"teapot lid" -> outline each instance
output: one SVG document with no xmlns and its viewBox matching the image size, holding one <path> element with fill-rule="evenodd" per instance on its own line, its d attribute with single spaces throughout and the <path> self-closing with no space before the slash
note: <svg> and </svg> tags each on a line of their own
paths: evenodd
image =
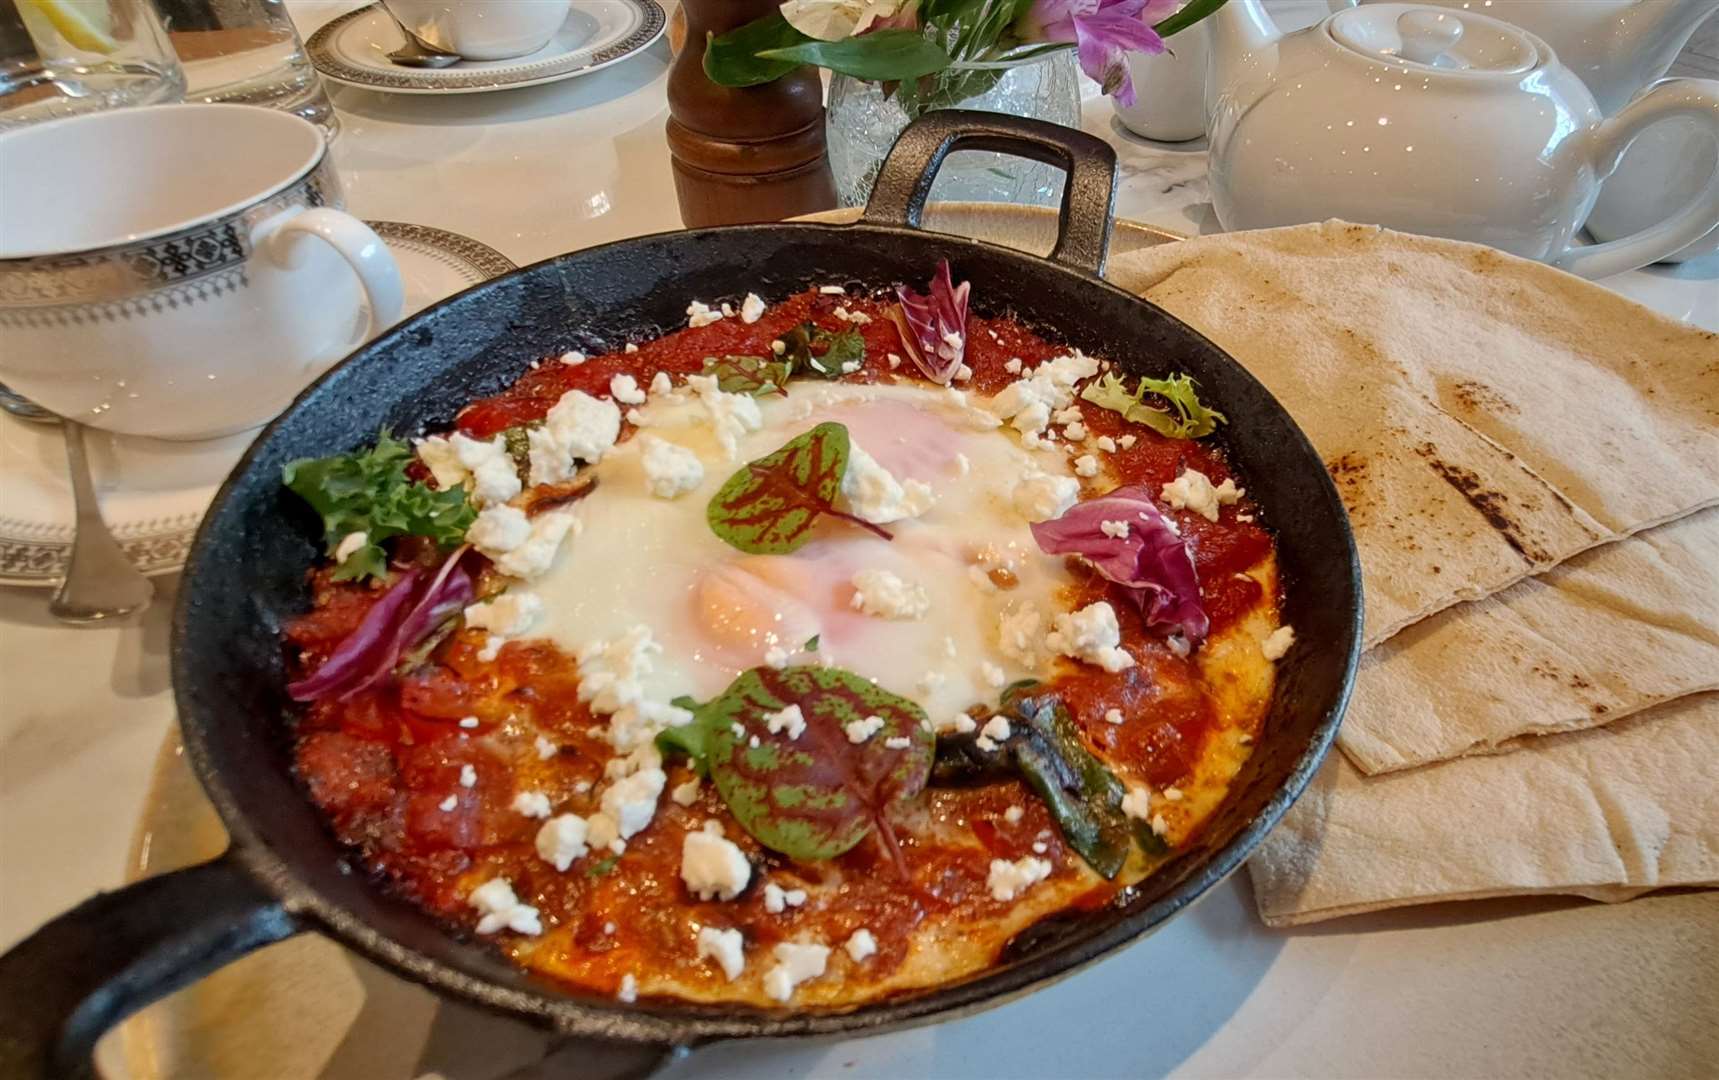
<svg viewBox="0 0 1719 1080">
<path fill-rule="evenodd" d="M 1460 10 L 1393 3 L 1353 7 L 1329 18 L 1328 33 L 1340 44 L 1371 58 L 1443 71 L 1518 75 L 1532 70 L 1540 63 L 1540 51 L 1534 40 L 1516 28 L 1491 17 Z"/>
</svg>

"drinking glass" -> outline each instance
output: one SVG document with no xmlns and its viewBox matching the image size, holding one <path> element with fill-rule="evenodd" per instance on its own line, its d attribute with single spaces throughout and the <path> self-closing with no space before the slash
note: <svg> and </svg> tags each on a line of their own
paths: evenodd
<svg viewBox="0 0 1719 1080">
<path fill-rule="evenodd" d="M 180 101 L 185 91 L 185 76 L 153 6 L 146 0 L 0 0 L 0 129 L 99 110 Z"/>
<path fill-rule="evenodd" d="M 319 125 L 330 137 L 338 130 L 335 114 L 282 0 L 155 0 L 161 11 L 188 81 L 186 96 L 189 101 L 259 105 L 290 112 Z"/>
</svg>

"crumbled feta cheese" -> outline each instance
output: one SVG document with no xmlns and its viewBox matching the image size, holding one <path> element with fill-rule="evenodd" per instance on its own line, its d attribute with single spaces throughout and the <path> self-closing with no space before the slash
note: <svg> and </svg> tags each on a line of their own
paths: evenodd
<svg viewBox="0 0 1719 1080">
<path fill-rule="evenodd" d="M 692 387 L 706 411 L 718 442 L 730 458 L 736 456 L 739 436 L 761 429 L 763 420 L 757 401 L 749 395 L 723 392 L 716 376 L 689 375 L 686 384 Z"/>
<path fill-rule="evenodd" d="M 1073 441 L 1079 441 L 1086 438 L 1087 432 L 1083 423 L 1077 421 L 1068 424 L 1064 427 L 1063 434 L 1066 439 Z"/>
<path fill-rule="evenodd" d="M 610 380 L 610 393 L 613 400 L 623 404 L 638 405 L 646 402 L 647 394 L 640 388 L 636 379 L 632 374 L 615 374 Z"/>
<path fill-rule="evenodd" d="M 1053 411 L 1071 407 L 1075 383 L 1098 372 L 1097 361 L 1082 354 L 1078 351 L 1044 362 L 1029 375 L 1025 374 L 993 397 L 989 407 L 1000 418 L 1010 420 L 1012 426 L 1024 435 L 1040 436 L 1050 422 Z"/>
<path fill-rule="evenodd" d="M 1011 726 L 1005 717 L 998 715 L 990 718 L 981 730 L 981 735 L 997 742 L 1005 741 L 1011 737 Z"/>
<path fill-rule="evenodd" d="M 887 353 L 886 358 L 888 366 L 891 370 L 899 369 L 902 362 L 901 355 L 894 353 Z"/>
<path fill-rule="evenodd" d="M 826 285 L 819 288 L 819 293 L 825 295 L 845 295 L 846 290 L 843 286 L 837 285 Z"/>
<path fill-rule="evenodd" d="M 586 842 L 593 849 L 608 849 L 612 851 L 618 850 L 616 845 L 624 845 L 619 836 L 617 824 L 612 816 L 604 812 L 599 812 L 591 815 L 587 820 L 587 829 Z"/>
<path fill-rule="evenodd" d="M 460 771 L 458 781 L 461 786 L 468 789 L 474 787 L 477 781 L 477 774 L 474 767 L 468 763 L 462 765 Z"/>
<path fill-rule="evenodd" d="M 686 311 L 688 326 L 692 328 L 699 328 L 720 321 L 724 316 L 720 309 L 714 309 L 701 301 L 695 300 L 688 305 Z"/>
<path fill-rule="evenodd" d="M 739 846 L 713 831 L 688 832 L 683 840 L 680 876 L 690 892 L 702 900 L 731 900 L 745 888 L 751 877 L 751 867 Z"/>
<path fill-rule="evenodd" d="M 613 784 L 603 792 L 600 802 L 602 810 L 615 821 L 619 837 L 624 840 L 642 830 L 654 816 L 658 799 L 666 785 L 666 775 L 661 768 L 643 768 Z"/>
<path fill-rule="evenodd" d="M 333 555 L 336 564 L 342 563 L 355 552 L 369 545 L 368 533 L 364 531 L 355 531 L 344 536 L 337 546 Z"/>
<path fill-rule="evenodd" d="M 1105 721 L 1113 725 L 1121 725 L 1124 721 L 1124 716 L 1120 709 L 1116 708 L 1111 708 L 1106 710 L 1104 717 Z"/>
<path fill-rule="evenodd" d="M 1262 653 L 1267 660 L 1275 661 L 1281 658 L 1287 653 L 1294 643 L 1294 632 L 1291 626 L 1286 624 L 1279 627 L 1270 634 L 1262 643 Z"/>
<path fill-rule="evenodd" d="M 990 662 L 982 662 L 980 666 L 981 677 L 986 684 L 993 688 L 1002 688 L 1006 683 L 1006 675 L 1002 668 Z"/>
<path fill-rule="evenodd" d="M 804 889 L 785 890 L 773 882 L 767 882 L 763 888 L 763 898 L 766 911 L 772 914 L 779 914 L 789 907 L 801 907 L 807 902 L 808 895 Z"/>
<path fill-rule="evenodd" d="M 446 436 L 432 436 L 416 440 L 414 445 L 419 458 L 430 471 L 436 487 L 441 490 L 450 490 L 464 485 L 469 476 L 469 472 L 459 459 L 458 454 Z"/>
<path fill-rule="evenodd" d="M 766 714 L 762 717 L 770 734 L 786 732 L 790 740 L 797 740 L 806 728 L 806 722 L 799 704 L 790 704 L 779 711 Z"/>
<path fill-rule="evenodd" d="M 959 712 L 950 717 L 938 720 L 935 724 L 935 734 L 967 734 L 977 730 L 977 723 L 970 715 L 964 712 Z"/>
<path fill-rule="evenodd" d="M 575 656 L 579 678 L 577 696 L 580 701 L 589 703 L 594 712 L 606 716 L 643 700 L 643 690 L 638 681 L 654 669 L 652 657 L 661 654 L 663 648 L 654 640 L 650 627 L 640 624 L 611 640 L 592 642 L 578 649 Z"/>
<path fill-rule="evenodd" d="M 483 914 L 475 930 L 480 934 L 490 934 L 505 928 L 527 935 L 537 935 L 543 933 L 538 910 L 519 901 L 508 879 L 497 877 L 473 889 L 468 896 L 468 904 Z"/>
<path fill-rule="evenodd" d="M 728 981 L 732 981 L 744 971 L 745 964 L 743 935 L 739 929 L 719 929 L 711 927 L 700 927 L 696 941 L 698 958 L 715 960 Z"/>
<path fill-rule="evenodd" d="M 658 498 L 672 499 L 695 489 L 703 482 L 705 473 L 703 464 L 695 452 L 679 445 L 648 434 L 640 437 L 642 449 L 641 460 L 649 492 Z"/>
<path fill-rule="evenodd" d="M 844 731 L 850 743 L 859 744 L 866 742 L 885 726 L 885 722 L 882 717 L 875 715 L 870 715 L 862 719 L 848 722 L 844 726 Z"/>
<path fill-rule="evenodd" d="M 1129 434 L 1117 438 L 1118 445 L 1123 449 L 1130 449 L 1137 443 L 1137 435 Z"/>
<path fill-rule="evenodd" d="M 1130 786 L 1126 792 L 1121 802 L 1121 807 L 1126 815 L 1143 821 L 1149 821 L 1151 814 L 1151 793 L 1146 787 Z"/>
<path fill-rule="evenodd" d="M 1131 654 L 1120 648 L 1120 628 L 1114 609 L 1107 601 L 1099 601 L 1075 612 L 1058 614 L 1055 618 L 1053 631 L 1045 637 L 1045 644 L 1054 651 L 1098 666 L 1111 673 L 1116 673 L 1133 665 L 1135 661 Z"/>
<path fill-rule="evenodd" d="M 1117 448 L 1117 443 L 1111 436 L 1098 436 L 1093 444 L 1102 452 L 1111 453 L 1115 452 Z"/>
<path fill-rule="evenodd" d="M 549 818 L 551 811 L 550 799 L 544 793 L 536 791 L 517 792 L 511 805 L 514 811 L 530 818 Z"/>
<path fill-rule="evenodd" d="M 1042 640 L 1042 615 L 1036 607 L 1030 604 L 1023 604 L 1014 611 L 1005 611 L 1000 615 L 998 628 L 999 644 L 1004 654 L 1025 667 L 1035 667 L 1039 659 Z"/>
<path fill-rule="evenodd" d="M 1130 533 L 1130 523 L 1124 520 L 1102 520 L 1100 525 L 1101 532 L 1104 536 L 1119 539 L 1127 539 Z"/>
<path fill-rule="evenodd" d="M 567 366 L 574 367 L 581 365 L 586 362 L 587 358 L 583 352 L 576 350 L 569 350 L 561 355 L 559 358 L 560 363 Z"/>
<path fill-rule="evenodd" d="M 849 606 L 867 615 L 894 620 L 913 620 L 922 618 L 930 609 L 930 596 L 923 586 L 905 581 L 890 571 L 877 569 L 868 569 L 856 573 L 851 580 L 854 590 Z"/>
<path fill-rule="evenodd" d="M 635 1002 L 637 997 L 637 983 L 635 975 L 631 972 L 624 974 L 616 994 L 617 1000 L 629 1004 Z"/>
<path fill-rule="evenodd" d="M 515 507 L 504 505 L 485 508 L 468 530 L 466 539 L 492 560 L 501 572 L 515 577 L 529 578 L 539 576 L 550 567 L 565 535 L 577 525 L 577 519 L 568 511 L 551 511 L 529 520 Z"/>
<path fill-rule="evenodd" d="M 921 693 L 929 695 L 933 693 L 945 683 L 946 677 L 940 672 L 933 670 L 927 670 L 916 683 L 916 687 Z"/>
<path fill-rule="evenodd" d="M 973 376 L 973 369 L 968 365 L 964 363 L 959 365 L 952 377 L 953 381 L 960 382 L 970 381 Z"/>
<path fill-rule="evenodd" d="M 1017 357 L 1012 357 L 1004 365 L 1004 370 L 1008 373 L 1014 375 L 1020 375 L 1023 365 L 1021 359 Z"/>
<path fill-rule="evenodd" d="M 466 730 L 477 729 L 480 725 L 480 720 L 475 716 L 467 716 L 458 721 L 458 726 Z"/>
<path fill-rule="evenodd" d="M 560 872 L 566 872 L 573 862 L 588 854 L 588 822 L 577 814 L 565 813 L 544 822 L 535 835 L 535 849 L 540 858 L 552 864 Z"/>
<path fill-rule="evenodd" d="M 437 804 L 439 810 L 446 812 L 452 812 L 458 805 L 458 796 L 451 794 Z"/>
<path fill-rule="evenodd" d="M 850 442 L 849 460 L 841 481 L 836 507 L 875 524 L 885 524 L 922 515 L 937 501 L 929 485 L 917 480 L 899 481 L 855 442 Z"/>
<path fill-rule="evenodd" d="M 1181 801 L 1184 797 L 1184 793 L 1178 788 L 1174 786 L 1164 788 L 1162 794 L 1167 801 L 1174 802 Z"/>
<path fill-rule="evenodd" d="M 1205 474 L 1192 468 L 1184 468 L 1183 472 L 1173 481 L 1162 486 L 1160 497 L 1174 509 L 1188 509 L 1213 522 L 1218 521 L 1220 506 L 1235 503 L 1246 492 L 1236 487 L 1232 479 L 1226 479 L 1222 484 L 1214 486 Z"/>
<path fill-rule="evenodd" d="M 1052 418 L 1053 422 L 1064 425 L 1068 425 L 1080 422 L 1083 415 L 1078 405 L 1071 405 L 1053 413 Z"/>
<path fill-rule="evenodd" d="M 1037 854 L 1042 855 L 1048 851 L 1048 844 L 1042 841 L 1036 841 L 1031 846 L 1032 850 Z"/>
<path fill-rule="evenodd" d="M 775 669 L 780 669 L 786 666 L 792 655 L 780 646 L 773 645 L 766 650 L 764 658 L 765 665 Z"/>
<path fill-rule="evenodd" d="M 534 745 L 539 760 L 547 760 L 557 755 L 560 748 L 553 742 L 540 734 L 535 737 Z"/>
<path fill-rule="evenodd" d="M 1080 483 L 1075 477 L 1053 475 L 1036 471 L 1027 475 L 1017 482 L 1011 494 L 1011 501 L 1016 512 L 1029 522 L 1039 522 L 1059 517 L 1077 502 L 1080 490 Z"/>
<path fill-rule="evenodd" d="M 757 322 L 766 309 L 765 302 L 756 293 L 748 292 L 740 306 L 740 317 L 742 322 L 749 325 Z"/>
<path fill-rule="evenodd" d="M 1099 471 L 1099 463 L 1096 457 L 1090 454 L 1085 454 L 1076 458 L 1073 464 L 1075 473 L 1080 477 L 1087 478 L 1096 477 Z"/>
<path fill-rule="evenodd" d="M 840 320 L 858 325 L 865 325 L 871 323 L 873 318 L 862 312 L 851 311 L 844 306 L 837 306 L 832 313 Z"/>
<path fill-rule="evenodd" d="M 766 975 L 764 981 L 765 992 L 776 1001 L 785 1003 L 791 999 L 797 986 L 824 974 L 830 950 L 828 946 L 788 942 L 777 944 L 774 951 L 777 963 Z"/>
<path fill-rule="evenodd" d="M 1012 805 L 1005 810 L 1003 817 L 1005 821 L 1010 824 L 1017 824 L 1024 818 L 1024 808 L 1019 805 Z"/>
<path fill-rule="evenodd" d="M 528 456 L 530 467 L 530 480 L 533 485 L 557 483 L 570 479 L 575 472 L 575 460 L 596 463 L 615 445 L 621 426 L 621 410 L 613 400 L 595 398 L 579 390 L 568 390 L 548 412 L 542 425 L 528 430 Z"/>
<path fill-rule="evenodd" d="M 467 628 L 505 636 L 517 636 L 528 630 L 543 611 L 543 601 L 533 592 L 516 589 L 504 593 L 492 599 L 467 606 L 463 614 Z"/>
<path fill-rule="evenodd" d="M 1150 820 L 1149 825 L 1153 833 L 1161 838 L 1166 837 L 1169 831 L 1169 828 L 1166 820 L 1162 814 L 1154 814 Z"/>
<path fill-rule="evenodd" d="M 987 886 L 994 899 L 1000 902 L 1012 901 L 1032 885 L 1047 878 L 1052 872 L 1053 866 L 1048 860 L 1026 856 L 1012 862 L 1001 859 L 993 859 L 990 864 L 987 882 Z"/>
<path fill-rule="evenodd" d="M 623 353 L 628 354 L 635 354 L 639 351 L 639 347 L 635 343 L 629 342 L 623 346 Z"/>
<path fill-rule="evenodd" d="M 875 936 L 868 929 L 863 927 L 854 931 L 844 944 L 844 949 L 854 963 L 860 963 L 878 952 Z"/>
<path fill-rule="evenodd" d="M 884 744 L 887 749 L 898 750 L 908 749 L 912 744 L 910 738 L 902 736 L 894 736 L 886 739 Z"/>
<path fill-rule="evenodd" d="M 683 807 L 691 807 L 697 800 L 701 790 L 700 780 L 695 776 L 673 788 L 670 793 L 672 801 Z"/>
<path fill-rule="evenodd" d="M 487 634 L 484 644 L 477 653 L 477 657 L 481 662 L 488 663 L 496 660 L 502 647 L 506 644 L 506 638 L 495 634 Z"/>
</svg>

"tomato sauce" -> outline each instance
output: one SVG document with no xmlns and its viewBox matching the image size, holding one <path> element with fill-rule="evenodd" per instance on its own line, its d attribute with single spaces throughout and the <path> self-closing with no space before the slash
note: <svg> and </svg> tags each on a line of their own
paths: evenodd
<svg viewBox="0 0 1719 1080">
<path fill-rule="evenodd" d="M 902 963 L 914 934 L 928 920 L 985 920 L 1008 911 L 986 887 L 990 860 L 1040 855 L 1068 875 L 1073 860 L 1044 805 L 1019 781 L 926 792 L 920 826 L 898 832 L 911 881 L 905 883 L 873 839 L 829 863 L 807 868 L 762 848 L 736 824 L 708 781 L 690 807 L 663 796 L 651 825 L 628 841 L 623 865 L 594 851 L 562 873 L 536 854 L 533 839 L 541 823 L 512 809 L 515 792 L 542 791 L 561 813 L 594 814 L 612 750 L 600 736 L 605 724 L 578 701 L 574 660 L 545 642 L 510 642 L 487 664 L 476 657 L 480 635 L 462 631 L 436 652 L 432 661 L 385 686 L 308 705 L 296 722 L 296 765 L 303 782 L 338 834 L 394 887 L 437 914 L 466 927 L 476 922 L 464 899 L 472 886 L 499 874 L 542 913 L 546 935 L 511 946 L 524 964 L 595 991 L 613 994 L 627 972 L 669 971 L 685 984 L 720 988 L 722 975 L 696 956 L 693 944 L 699 926 L 739 927 L 752 949 L 808 935 L 836 945 L 862 926 L 877 939 L 876 972 Z M 1114 675 L 1089 665 L 1065 665 L 1053 683 L 1089 745 L 1122 773 L 1159 789 L 1187 778 L 1218 719 L 1193 663 L 1144 626 L 1138 610 L 1096 575 L 1078 569 L 1070 608 L 1108 598 L 1118 613 L 1134 666 Z M 849 382 L 916 377 L 881 302 L 806 292 L 770 309 L 753 325 L 733 317 L 573 365 L 546 358 L 500 395 L 469 404 L 456 423 L 481 438 L 541 418 L 570 389 L 606 396 L 615 374 L 697 373 L 708 355 L 770 355 L 770 342 L 807 320 L 832 333 L 857 328 L 866 340 L 866 363 Z M 1259 604 L 1260 585 L 1242 573 L 1270 554 L 1273 542 L 1245 497 L 1212 523 L 1188 511 L 1173 514 L 1190 543 L 1214 631 Z M 1111 476 L 1086 494 L 1118 484 L 1162 485 L 1190 466 L 1219 483 L 1231 475 L 1220 448 L 1164 437 L 1083 401 L 1084 422 L 1092 435 L 1135 436 L 1133 445 L 1103 456 Z M 359 622 L 381 591 L 332 581 L 326 570 L 313 573 L 314 607 L 286 631 L 300 672 L 312 672 Z M 678 878 L 683 837 L 711 820 L 720 822 L 754 865 L 753 886 L 732 902 L 698 901 Z M 1016 357 L 1029 367 L 1065 351 L 1011 319 L 973 316 L 969 324 L 967 391 L 987 396 L 1016 378 L 1004 366 Z M 838 882 L 839 903 L 767 912 L 757 882 L 767 878 L 789 889 L 798 874 L 810 884 Z M 669 762 L 667 791 L 694 777 L 685 763 Z M 840 307 L 873 319 L 857 327 L 835 314 Z M 536 750 L 538 731 L 556 745 L 547 759 Z M 1113 891 L 1100 887 L 1081 903 L 1101 904 Z M 1120 709 L 1124 724 L 1105 720 Z"/>
</svg>

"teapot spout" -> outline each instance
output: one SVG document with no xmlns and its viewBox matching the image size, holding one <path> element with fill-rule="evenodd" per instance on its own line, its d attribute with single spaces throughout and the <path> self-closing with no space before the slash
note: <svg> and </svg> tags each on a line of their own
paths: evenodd
<svg viewBox="0 0 1719 1080">
<path fill-rule="evenodd" d="M 1598 40 L 1602 52 L 1596 57 L 1583 57 L 1577 49 L 1567 59 L 1589 85 L 1607 116 L 1615 113 L 1642 88 L 1663 76 L 1704 20 L 1719 10 L 1719 0 L 1635 0 L 1622 16 L 1610 22 Z"/>
</svg>

